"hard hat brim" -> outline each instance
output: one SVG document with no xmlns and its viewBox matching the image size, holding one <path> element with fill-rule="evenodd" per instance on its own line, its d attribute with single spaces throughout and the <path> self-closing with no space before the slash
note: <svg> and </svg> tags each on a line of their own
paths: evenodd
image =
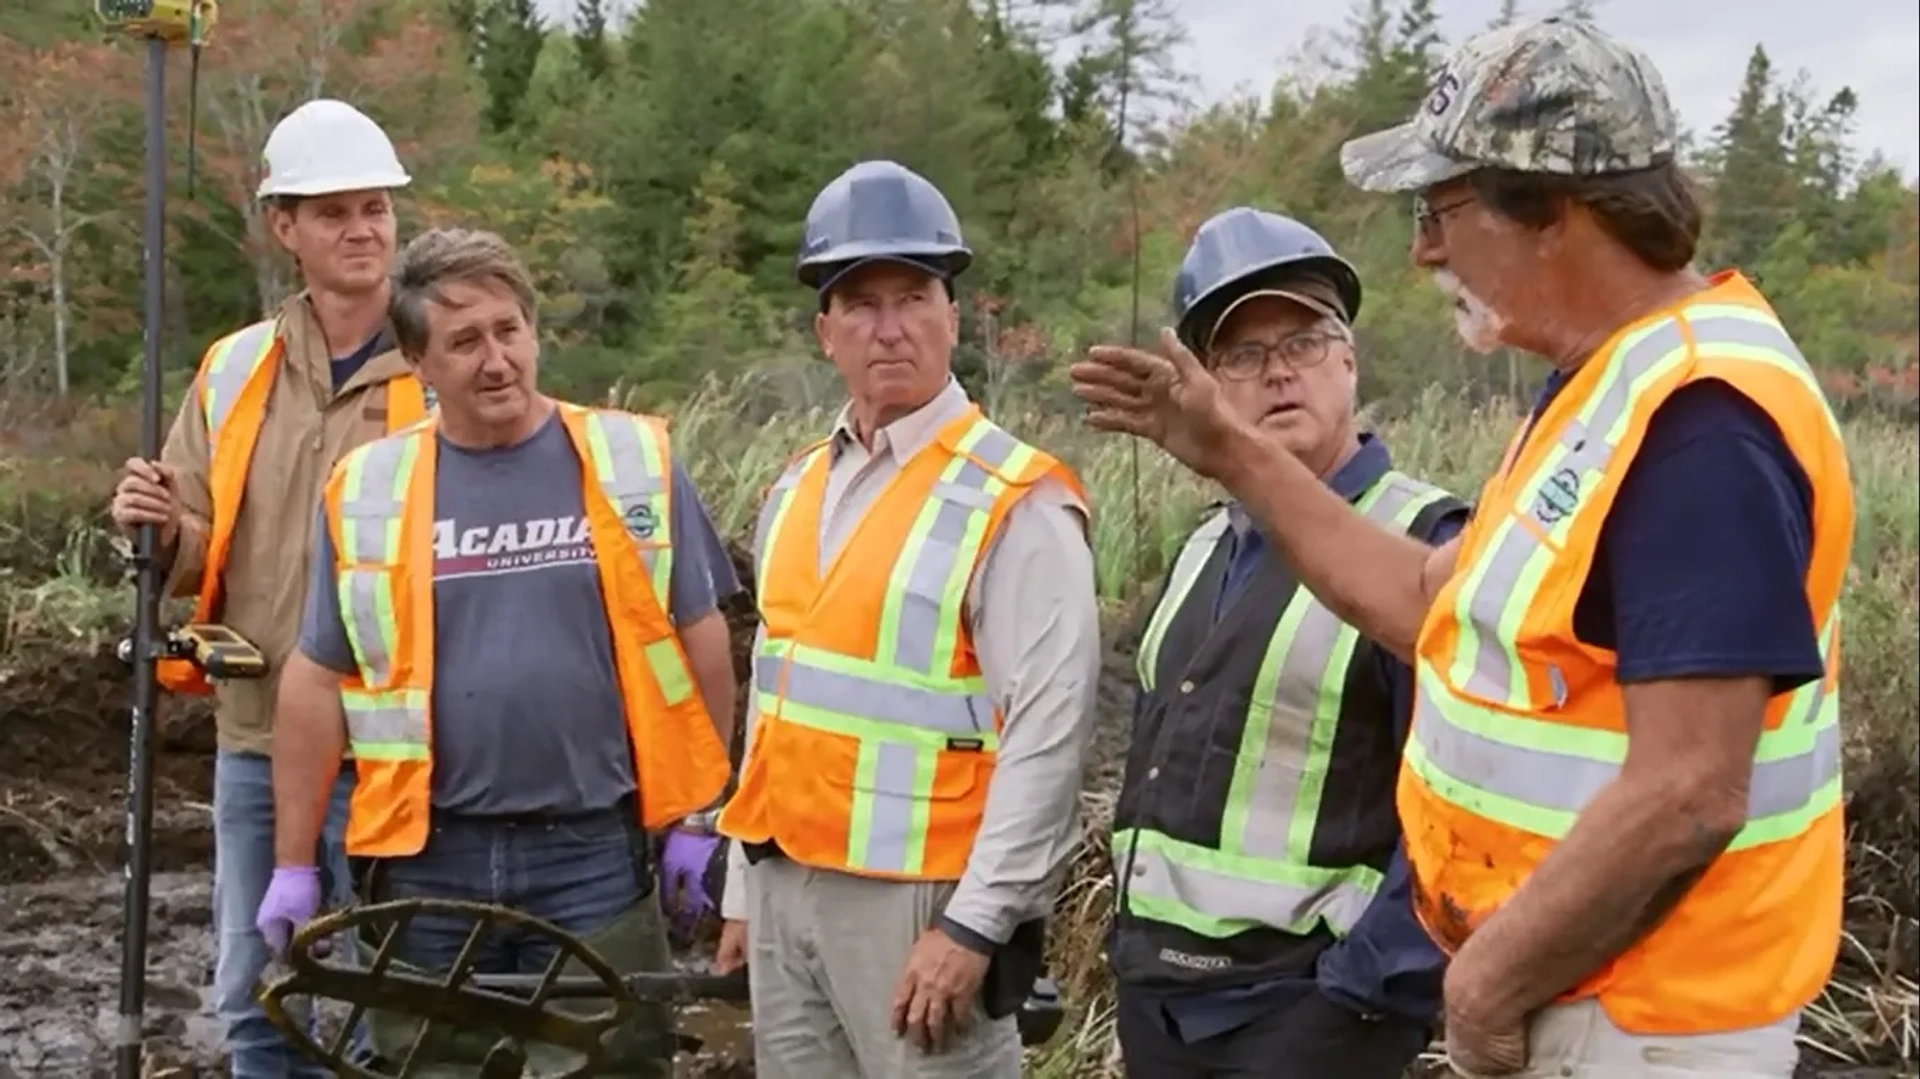
<svg viewBox="0 0 1920 1079">
<path fill-rule="evenodd" d="M 1358 318 L 1363 292 L 1357 271 L 1339 256 L 1317 254 L 1305 257 L 1291 256 L 1272 260 L 1218 283 L 1194 299 L 1176 326 L 1177 336 L 1190 348 L 1200 353 L 1223 316 L 1213 312 L 1238 301 L 1242 293 L 1262 289 L 1285 289 L 1288 279 L 1298 277 L 1317 277 L 1332 287 L 1339 298 L 1344 321 L 1350 325 Z"/>
<path fill-rule="evenodd" d="M 308 197 L 354 191 L 396 189 L 408 187 L 412 178 L 405 172 L 396 173 L 383 172 L 302 182 L 262 183 L 257 192 L 257 199 L 283 196 Z"/>
<path fill-rule="evenodd" d="M 837 279 L 858 265 L 877 260 L 895 261 L 943 272 L 950 278 L 957 277 L 971 265 L 971 251 L 962 245 L 889 241 L 856 241 L 838 245 L 803 260 L 797 266 L 797 277 L 804 286 L 823 289 L 827 281 Z"/>
</svg>

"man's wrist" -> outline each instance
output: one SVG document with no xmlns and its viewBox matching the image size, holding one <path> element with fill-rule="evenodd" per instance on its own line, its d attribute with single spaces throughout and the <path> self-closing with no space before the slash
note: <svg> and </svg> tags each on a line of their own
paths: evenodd
<svg viewBox="0 0 1920 1079">
<path fill-rule="evenodd" d="M 1284 445 L 1266 436 L 1256 427 L 1236 420 L 1229 428 L 1222 445 L 1214 479 L 1238 498 L 1244 488 L 1270 481 L 1277 466 L 1284 468 L 1287 463 L 1297 463 Z M 1286 461 L 1269 460 L 1286 457 Z"/>
<path fill-rule="evenodd" d="M 961 947 L 978 955 L 991 957 L 999 946 L 997 943 L 946 915 L 942 914 L 939 919 L 938 926 L 944 934 Z"/>
</svg>

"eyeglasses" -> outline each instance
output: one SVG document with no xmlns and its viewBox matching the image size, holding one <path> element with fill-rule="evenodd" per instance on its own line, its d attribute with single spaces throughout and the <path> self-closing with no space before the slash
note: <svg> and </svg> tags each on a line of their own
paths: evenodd
<svg viewBox="0 0 1920 1079">
<path fill-rule="evenodd" d="M 1262 375 L 1276 355 L 1286 368 L 1296 373 L 1312 368 L 1325 360 L 1333 342 L 1349 340 L 1345 333 L 1325 331 L 1302 331 L 1288 336 L 1272 344 L 1259 341 L 1243 341 L 1213 355 L 1212 369 L 1222 377 L 1234 381 L 1248 380 Z"/>
<path fill-rule="evenodd" d="M 1439 227 L 1444 217 L 1465 207 L 1474 201 L 1473 195 L 1466 195 L 1438 207 L 1430 206 L 1424 196 L 1416 197 L 1414 201 L 1414 220 L 1416 229 L 1422 238 L 1430 242 L 1437 238 Z"/>
</svg>

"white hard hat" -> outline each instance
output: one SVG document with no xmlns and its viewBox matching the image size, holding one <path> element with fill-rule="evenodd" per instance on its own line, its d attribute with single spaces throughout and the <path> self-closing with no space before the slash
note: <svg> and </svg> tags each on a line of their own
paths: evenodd
<svg viewBox="0 0 1920 1079">
<path fill-rule="evenodd" d="M 266 174 L 256 196 L 310 196 L 346 191 L 405 187 L 411 179 L 402 167 L 390 139 L 375 121 L 349 104 L 333 99 L 317 99 L 305 103 L 281 120 L 269 135 L 262 156 Z"/>
</svg>

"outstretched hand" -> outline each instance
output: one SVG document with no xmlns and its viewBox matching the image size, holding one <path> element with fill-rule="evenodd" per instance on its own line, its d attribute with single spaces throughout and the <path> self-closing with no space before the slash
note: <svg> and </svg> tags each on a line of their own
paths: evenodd
<svg viewBox="0 0 1920 1079">
<path fill-rule="evenodd" d="M 1217 479 L 1239 421 L 1226 407 L 1214 377 L 1179 340 L 1173 329 L 1162 329 L 1160 354 L 1122 346 L 1094 346 L 1085 360 L 1069 366 L 1073 393 L 1089 406 L 1087 423 L 1097 430 L 1123 432 L 1151 440 L 1194 471 Z"/>
</svg>

